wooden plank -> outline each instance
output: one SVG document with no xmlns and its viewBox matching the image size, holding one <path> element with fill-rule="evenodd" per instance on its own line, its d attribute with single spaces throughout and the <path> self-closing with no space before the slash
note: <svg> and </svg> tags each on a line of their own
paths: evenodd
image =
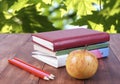
<svg viewBox="0 0 120 84">
<path fill-rule="evenodd" d="M 0 43 L 0 59 L 3 61 L 0 61 L 0 66 L 1 64 L 0 69 L 0 73 L 5 69 L 8 64 L 8 61 L 6 60 L 13 58 L 16 54 L 16 52 L 19 48 L 21 46 L 25 43 L 26 43 L 27 40 L 30 39 L 30 34 L 20 34 L 22 35 L 16 34 L 10 34 L 6 35 L 6 33 L 4 37 L 4 33 L 2 37 L 0 36 L 2 39 L 2 41 Z"/>
<path fill-rule="evenodd" d="M 116 58 L 114 58 L 115 55 L 113 53 L 111 49 L 110 48 L 110 53 L 109 57 L 101 59 L 99 59 L 99 67 L 97 73 L 95 74 L 96 75 L 91 78 L 85 81 L 85 84 L 118 84 L 113 82 L 115 81 L 110 80 L 114 77 L 116 76 L 114 74 L 112 77 L 111 73 L 113 73 L 113 71 L 109 69 L 113 69 L 112 65 L 113 66 L 114 66 L 114 62 L 113 64 L 112 60 L 116 60 L 114 61 L 119 64 L 119 63 Z"/>
<path fill-rule="evenodd" d="M 3 52 L 2 54 L 4 55 L 2 57 L 1 55 L 2 61 L 0 61 L 0 65 L 3 65 L 1 66 L 0 67 L 0 83 L 3 84 L 9 84 L 7 83 L 14 84 L 29 84 L 31 83 L 36 84 L 38 82 L 39 78 L 17 67 L 8 63 L 8 59 L 10 59 L 14 57 L 15 56 L 21 58 L 21 59 L 26 61 L 30 63 L 40 67 L 40 63 L 41 65 L 40 61 L 39 63 L 34 59 L 30 59 L 32 58 L 31 55 L 31 51 L 33 50 L 32 45 L 30 42 L 32 41 L 28 40 L 30 36 L 31 35 L 25 36 L 27 35 L 13 35 L 11 36 L 12 35 L 8 36 L 12 38 L 11 39 L 7 38 L 6 37 L 5 42 L 3 39 L 3 43 L 6 43 L 7 46 L 11 48 L 11 52 L 9 49 L 6 49 L 8 52 L 9 53 L 5 52 L 7 53 Z M 0 48 L 2 50 L 6 50 L 4 49 L 6 48 L 2 49 Z M 19 38 L 21 37 L 22 39 Z M 9 39 L 10 41 L 7 40 Z"/>
<path fill-rule="evenodd" d="M 25 44 L 27 40 L 30 39 L 31 39 L 31 35 L 29 34 L 20 34 L 22 35 L 16 34 L 8 34 L 8 35 L 4 37 L 5 38 L 1 40 L 0 45 L 0 52 L 1 50 L 0 54 L 7 54 L 5 53 L 14 51 L 15 53 L 15 49 L 16 51 L 19 47 L 20 46 L 24 44 L 24 42 Z M 3 34 L 3 36 L 4 36 L 4 35 Z"/>
<path fill-rule="evenodd" d="M 102 59 L 99 60 L 99 67 L 97 72 L 92 78 L 84 80 L 80 80 L 70 77 L 67 73 L 65 67 L 62 67 L 57 69 L 46 64 L 31 57 L 31 53 L 33 50 L 33 48 L 31 40 L 31 34 L 4 34 L 0 35 L 0 84 L 48 84 L 46 83 L 55 84 L 66 84 L 64 83 L 73 84 L 119 84 L 120 80 L 119 81 L 120 75 L 119 71 L 120 69 L 120 47 L 119 43 L 120 39 L 120 34 L 111 35 L 110 44 L 110 54 L 108 58 Z M 12 57 L 17 57 L 25 61 L 26 62 L 31 64 L 37 67 L 54 74 L 56 77 L 54 80 L 46 81 L 39 78 L 17 67 L 8 63 L 8 59 L 14 58 Z"/>
<path fill-rule="evenodd" d="M 119 47 L 120 47 L 119 43 L 120 39 L 120 34 L 114 34 L 116 35 L 111 35 L 110 44 L 110 54 L 108 58 L 107 59 L 103 59 L 99 60 L 99 68 L 97 73 L 95 77 L 93 77 L 93 79 L 86 80 L 85 83 L 85 84 L 89 84 L 93 83 L 91 84 L 97 84 L 95 83 L 100 84 L 119 84 L 120 80 L 119 81 L 120 75 L 120 74 L 118 70 L 120 70 L 120 65 L 119 67 L 120 61 L 120 52 Z"/>
<path fill-rule="evenodd" d="M 8 34 L 0 34 L 0 42 L 3 41 L 6 36 L 8 36 Z"/>
<path fill-rule="evenodd" d="M 53 84 L 66 84 L 64 83 L 71 84 L 84 84 L 84 80 L 80 80 L 70 77 L 67 73 L 65 67 L 58 68 L 58 69 L 53 67 L 46 64 L 47 65 L 45 65 L 43 70 L 44 70 L 53 74 L 56 76 L 54 80 L 46 81 L 41 80 L 40 79 L 39 84 L 48 84 L 46 83 Z"/>
<path fill-rule="evenodd" d="M 111 53 L 110 51 L 110 56 L 108 58 L 100 59 L 99 62 L 99 67 L 97 72 L 92 78 L 84 80 L 77 80 L 73 78 L 68 75 L 65 69 L 65 67 L 61 68 L 59 68 L 59 70 L 49 66 L 50 65 L 46 65 L 46 67 L 44 67 L 45 70 L 51 72 L 53 72 L 50 70 L 54 70 L 53 73 L 56 74 L 57 77 L 56 78 L 54 81 L 51 81 L 48 83 L 53 84 L 51 83 L 62 84 L 66 84 L 64 83 L 69 81 L 70 83 L 71 84 L 78 84 L 76 83 L 81 84 L 113 84 L 114 82 L 110 79 L 113 78 L 111 74 L 112 73 L 114 72 L 112 70 L 110 71 L 109 69 L 113 69 L 111 66 L 112 63 L 111 62 L 112 58 L 114 60 L 117 62 L 119 61 L 116 61 L 118 59 L 114 59 L 114 55 L 112 51 L 110 49 Z M 42 82 L 44 84 L 48 82 L 45 81 L 40 81 L 40 84 Z"/>
<path fill-rule="evenodd" d="M 42 69 L 44 64 L 44 63 L 37 60 L 33 58 L 32 59 L 32 54 L 31 54 L 33 50 L 33 47 L 32 42 L 28 42 L 19 49 L 21 50 L 18 50 L 16 57 L 17 57 L 32 65 L 38 68 Z M 32 74 L 25 71 L 24 70 L 25 73 L 21 75 L 21 79 L 22 78 L 25 76 L 28 76 L 25 78 L 20 80 L 23 80 L 18 83 L 16 84 L 37 84 L 40 79 L 40 78 L 37 77 L 33 75 Z"/>
<path fill-rule="evenodd" d="M 111 35 L 110 44 L 110 46 L 115 55 L 120 62 L 120 34 L 116 34 L 114 35 L 115 34 Z"/>
<path fill-rule="evenodd" d="M 110 73 L 111 79 L 109 80 L 111 83 L 112 84 L 119 84 L 120 82 L 120 72 L 119 74 L 120 66 L 120 61 L 116 58 L 114 53 L 112 53 L 110 58 L 108 58 L 110 59 L 106 61 L 108 70 L 109 70 L 109 75 Z M 110 53 L 111 53 L 111 52 L 110 51 Z"/>
</svg>

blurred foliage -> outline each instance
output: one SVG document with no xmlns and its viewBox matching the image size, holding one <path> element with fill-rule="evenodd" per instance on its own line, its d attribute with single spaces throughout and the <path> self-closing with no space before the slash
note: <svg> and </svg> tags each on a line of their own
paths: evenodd
<svg viewBox="0 0 120 84">
<path fill-rule="evenodd" d="M 77 0 L 0 0 L 0 33 L 31 33 L 47 31 L 59 30 L 68 27 L 67 25 L 76 25 L 80 26 L 87 25 L 89 29 L 90 28 L 96 30 L 103 31 L 111 33 L 119 33 L 120 31 L 120 0 Z"/>
</svg>

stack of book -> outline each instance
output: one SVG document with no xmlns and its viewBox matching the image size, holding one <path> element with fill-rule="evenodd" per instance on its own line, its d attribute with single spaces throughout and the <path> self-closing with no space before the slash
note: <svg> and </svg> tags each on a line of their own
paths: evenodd
<svg viewBox="0 0 120 84">
<path fill-rule="evenodd" d="M 52 66 L 57 68 L 60 67 L 65 66 L 66 59 L 69 53 L 74 50 L 84 49 L 86 45 L 88 50 L 93 53 L 96 54 L 96 57 L 99 58 L 107 57 L 109 54 L 109 41 L 110 37 L 108 33 L 104 32 L 101 32 L 89 29 L 81 28 L 76 28 L 78 29 L 61 30 L 56 31 L 44 32 L 40 33 L 32 34 L 32 39 L 34 50 L 32 53 L 32 57 L 33 57 Z"/>
</svg>

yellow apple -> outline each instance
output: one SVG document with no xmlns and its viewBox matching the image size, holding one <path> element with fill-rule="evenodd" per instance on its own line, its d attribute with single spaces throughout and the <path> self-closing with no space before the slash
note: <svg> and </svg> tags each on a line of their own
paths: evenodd
<svg viewBox="0 0 120 84">
<path fill-rule="evenodd" d="M 78 79 L 86 79 L 91 77 L 96 73 L 98 66 L 98 61 L 95 55 L 92 53 L 86 50 L 75 50 L 71 52 L 70 53 L 67 58 L 66 63 L 66 70 L 70 76 L 71 76 Z"/>
</svg>

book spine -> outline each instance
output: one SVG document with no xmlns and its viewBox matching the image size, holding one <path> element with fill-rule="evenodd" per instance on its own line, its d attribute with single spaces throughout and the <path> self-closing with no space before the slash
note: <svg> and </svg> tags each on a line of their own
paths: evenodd
<svg viewBox="0 0 120 84">
<path fill-rule="evenodd" d="M 54 42 L 54 50 L 52 51 L 57 51 L 66 49 L 75 47 L 89 45 L 97 43 L 109 41 L 110 37 L 108 33 L 100 33 L 100 34 L 85 36 L 79 37 L 65 40 L 59 41 Z"/>
</svg>

